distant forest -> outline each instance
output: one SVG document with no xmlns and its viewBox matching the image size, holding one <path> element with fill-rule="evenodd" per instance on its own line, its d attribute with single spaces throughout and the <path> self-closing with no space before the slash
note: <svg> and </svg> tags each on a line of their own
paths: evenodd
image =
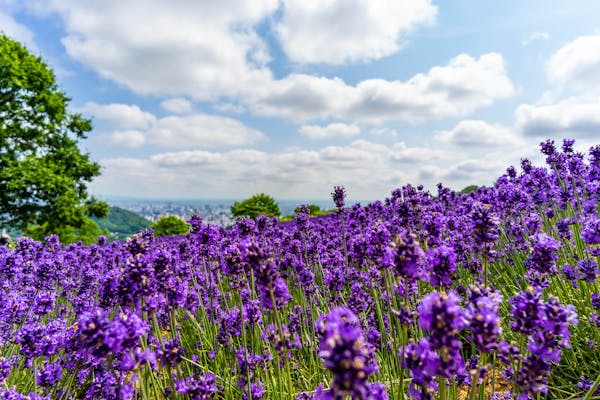
<svg viewBox="0 0 600 400">
<path fill-rule="evenodd" d="M 124 239 L 140 231 L 148 228 L 151 226 L 152 222 L 131 211 L 115 206 L 111 206 L 108 216 L 104 218 L 93 218 L 102 230 L 106 229 L 109 233 L 109 240 L 117 240 Z"/>
</svg>

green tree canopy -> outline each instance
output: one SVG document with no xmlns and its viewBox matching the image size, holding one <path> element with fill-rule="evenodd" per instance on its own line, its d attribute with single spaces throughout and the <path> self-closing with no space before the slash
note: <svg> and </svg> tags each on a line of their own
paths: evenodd
<svg viewBox="0 0 600 400">
<path fill-rule="evenodd" d="M 157 220 L 151 227 L 154 230 L 155 236 L 159 237 L 162 236 L 166 236 L 183 235 L 189 232 L 189 225 L 185 221 L 178 217 L 171 215 L 167 215 L 169 216 L 164 216 Z"/>
<path fill-rule="evenodd" d="M 280 216 L 281 212 L 278 204 L 273 197 L 263 193 L 258 193 L 249 198 L 239 202 L 235 202 L 230 208 L 232 214 L 235 218 L 244 217 L 248 217 L 254 219 L 259 215 L 274 216 Z"/>
<path fill-rule="evenodd" d="M 33 232 L 38 236 L 67 231 L 74 232 L 82 228 L 88 232 L 90 225 L 89 216 L 105 216 L 108 211 L 108 205 L 88 196 L 87 185 L 92 179 L 100 174 L 100 166 L 79 150 L 78 144 L 92 128 L 91 121 L 78 114 L 69 112 L 67 107 L 70 100 L 57 86 L 54 74 L 42 59 L 32 54 L 21 44 L 0 33 L 0 223 Z M 63 235 L 61 241 L 70 241 Z"/>
<path fill-rule="evenodd" d="M 478 187 L 477 185 L 470 185 L 462 189 L 459 193 L 460 194 L 467 194 L 471 192 L 475 191 L 479 188 Z"/>
</svg>

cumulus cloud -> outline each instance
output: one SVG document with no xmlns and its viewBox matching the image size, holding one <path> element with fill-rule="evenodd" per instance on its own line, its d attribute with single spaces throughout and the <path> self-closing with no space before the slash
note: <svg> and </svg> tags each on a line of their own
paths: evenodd
<svg viewBox="0 0 600 400">
<path fill-rule="evenodd" d="M 123 131 L 115 131 L 110 134 L 109 139 L 110 144 L 112 145 L 124 147 L 138 147 L 146 143 L 146 138 L 144 133 L 136 130 L 127 130 Z"/>
<path fill-rule="evenodd" d="M 596 97 L 584 98 L 573 97 L 556 103 L 535 105 L 523 104 L 519 106 L 515 112 L 517 126 L 525 135 L 542 137 L 551 136 L 569 136 L 576 134 L 589 137 L 593 136 L 597 137 L 600 130 L 600 98 Z"/>
<path fill-rule="evenodd" d="M 52 0 L 46 5 L 64 21 L 65 35 L 62 40 L 68 55 L 107 78 L 137 93 L 214 102 L 216 110 L 235 111 L 224 105 L 241 106 L 257 114 L 301 121 L 324 119 L 351 120 L 357 122 L 379 122 L 387 120 L 415 121 L 451 116 L 461 116 L 513 94 L 514 88 L 506 73 L 502 56 L 493 52 L 476 58 L 462 53 L 445 65 L 437 66 L 406 81 L 370 79 L 352 85 L 339 78 L 296 73 L 276 79 L 269 67 L 270 57 L 267 44 L 257 32 L 257 25 L 272 20 L 285 49 L 299 59 L 317 60 L 321 57 L 332 57 L 331 62 L 378 58 L 395 51 L 401 38 L 422 24 L 434 20 L 437 10 L 428 0 L 406 0 L 394 2 L 355 0 L 353 8 L 338 0 L 315 3 L 290 1 L 282 5 L 282 15 L 278 22 L 280 3 L 276 0 L 264 0 L 205 2 L 183 2 L 174 6 L 158 0 L 115 2 Z M 346 19 L 334 14 L 340 8 L 351 14 Z M 176 113 L 174 103 L 164 103 Z M 326 35 L 335 36 L 335 40 L 328 40 Z M 309 25 L 318 20 L 317 28 Z"/>
<path fill-rule="evenodd" d="M 320 63 L 339 64 L 364 60 L 378 59 L 389 55 L 399 50 L 402 36 L 420 26 L 434 21 L 437 13 L 437 8 L 428 0 L 404 0 L 400 1 L 372 0 L 330 0 L 315 2 L 300 0 L 284 0 L 283 5 L 283 14 L 281 20 L 275 25 L 275 30 L 285 52 L 292 61 L 300 63 Z"/>
<path fill-rule="evenodd" d="M 489 186 L 501 175 L 505 173 L 508 166 L 512 165 L 519 168 L 521 158 L 527 158 L 535 164 L 539 166 L 543 165 L 543 157 L 540 156 L 539 146 L 537 141 L 530 141 L 518 146 L 514 146 L 511 151 L 493 151 L 485 153 L 478 153 L 464 154 L 462 158 L 455 158 L 452 163 L 442 168 L 437 168 L 436 176 L 439 181 L 450 185 L 457 190 L 473 184 Z"/>
<path fill-rule="evenodd" d="M 331 117 L 336 118 L 370 122 L 381 122 L 385 120 L 396 120 L 413 122 L 431 118 L 466 115 L 478 108 L 490 105 L 495 100 L 510 97 L 514 92 L 514 86 L 506 74 L 503 57 L 496 53 L 487 53 L 476 59 L 466 54 L 462 54 L 450 60 L 447 65 L 433 67 L 426 73 L 420 73 L 405 81 L 389 81 L 381 79 L 370 79 L 362 81 L 355 86 L 347 85 L 342 79 L 319 77 L 303 74 L 294 74 L 274 82 L 261 92 L 252 94 L 248 101 L 257 113 L 272 116 L 281 116 L 297 120 L 306 120 Z"/>
<path fill-rule="evenodd" d="M 119 103 L 105 104 L 98 104 L 94 102 L 89 102 L 79 109 L 80 112 L 91 115 L 95 118 L 106 121 L 116 125 L 122 129 L 145 129 L 151 126 L 156 120 L 155 116 L 148 112 L 143 111 L 136 105 L 131 105 Z"/>
<path fill-rule="evenodd" d="M 550 57 L 547 67 L 548 77 L 553 83 L 573 88 L 583 89 L 587 91 L 600 89 L 600 34 L 579 37 L 563 46 Z"/>
<path fill-rule="evenodd" d="M 113 130 L 108 137 L 110 144 L 119 146 L 136 147 L 146 144 L 174 148 L 197 147 L 230 147 L 253 144 L 265 138 L 264 134 L 258 130 L 247 126 L 236 119 L 200 113 L 180 116 L 173 115 L 157 119 L 153 114 L 141 110 L 137 105 L 117 104 L 104 104 L 88 103 L 82 107 L 81 111 L 90 114 L 94 117 L 109 122 Z"/>
<path fill-rule="evenodd" d="M 523 144 L 523 141 L 513 129 L 497 125 L 493 125 L 481 120 L 462 120 L 453 129 L 437 132 L 434 137 L 437 142 L 456 146 L 471 147 L 496 146 L 511 146 Z"/>
<path fill-rule="evenodd" d="M 390 158 L 395 162 L 403 164 L 422 164 L 425 162 L 431 162 L 442 163 L 451 159 L 452 155 L 445 151 L 429 147 L 409 147 L 403 142 L 398 142 L 393 145 L 391 149 Z"/>
<path fill-rule="evenodd" d="M 240 85 L 254 85 L 271 79 L 271 73 L 264 65 L 269 59 L 265 44 L 253 28 L 278 8 L 278 0 L 251 0 L 242 2 L 231 0 L 212 2 L 201 1 L 172 3 L 158 0 L 103 1 L 52 0 L 46 3 L 46 8 L 55 12 L 64 22 L 65 36 L 62 41 L 69 55 L 104 76 L 140 94 L 181 95 L 186 94 L 202 100 L 212 99 L 223 95 L 236 96 Z"/>
<path fill-rule="evenodd" d="M 349 138 L 357 136 L 360 134 L 360 129 L 357 125 L 340 123 L 331 123 L 326 126 L 312 125 L 304 125 L 299 128 L 299 133 L 303 136 L 308 138 L 317 140 L 322 139 L 332 139 Z"/>
<path fill-rule="evenodd" d="M 182 114 L 190 112 L 192 110 L 192 106 L 190 102 L 183 98 L 172 98 L 162 101 L 160 104 L 161 108 L 169 112 L 177 114 Z"/>
<path fill-rule="evenodd" d="M 148 143 L 160 146 L 177 148 L 192 147 L 210 147 L 225 146 L 230 147 L 251 144 L 266 137 L 260 131 L 246 126 L 236 119 L 204 114 L 195 114 L 187 116 L 171 116 L 159 119 L 146 133 Z"/>
</svg>

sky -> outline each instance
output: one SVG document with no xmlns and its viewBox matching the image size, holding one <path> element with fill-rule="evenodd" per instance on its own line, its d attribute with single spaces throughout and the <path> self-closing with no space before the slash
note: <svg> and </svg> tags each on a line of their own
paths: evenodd
<svg viewBox="0 0 600 400">
<path fill-rule="evenodd" d="M 97 197 L 192 198 L 220 198 L 241 199 L 263 191 L 279 199 L 327 199 L 334 185 L 345 185 L 349 199 L 368 200 L 385 199 L 397 186 L 422 184 L 433 192 L 438 181 L 458 191 L 471 184 L 490 185 L 511 165 L 517 165 L 525 157 L 540 165 L 539 143 L 546 139 L 575 139 L 579 150 L 585 152 L 600 139 L 600 1 L 522 0 L 517 1 L 427 0 L 176 0 L 0 0 L 0 30 L 43 58 L 54 71 L 60 88 L 71 98 L 70 109 L 92 119 L 95 128 L 81 145 L 101 167 L 102 173 L 88 187 Z"/>
</svg>

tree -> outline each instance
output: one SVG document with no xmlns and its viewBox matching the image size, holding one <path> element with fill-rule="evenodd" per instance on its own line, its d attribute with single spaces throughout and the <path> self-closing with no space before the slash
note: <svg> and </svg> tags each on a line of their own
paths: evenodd
<svg viewBox="0 0 600 400">
<path fill-rule="evenodd" d="M 4 225 L 18 228 L 37 236 L 63 232 L 60 241 L 67 242 L 72 240 L 65 237 L 65 231 L 75 232 L 80 229 L 90 230 L 90 216 L 104 217 L 108 211 L 108 204 L 88 197 L 87 184 L 100 173 L 100 166 L 78 148 L 79 141 L 85 139 L 92 128 L 91 121 L 76 113 L 69 112 L 68 107 L 70 100 L 57 86 L 53 72 L 40 57 L 34 56 L 21 44 L 0 33 L 0 222 Z"/>
<path fill-rule="evenodd" d="M 459 193 L 460 194 L 467 194 L 471 192 L 475 191 L 479 188 L 478 187 L 477 185 L 470 185 L 462 189 Z"/>
<path fill-rule="evenodd" d="M 237 218 L 242 217 L 248 217 L 254 219 L 259 215 L 274 216 L 280 216 L 281 212 L 278 205 L 275 201 L 273 197 L 263 193 L 259 193 L 254 195 L 251 197 L 240 202 L 235 202 L 230 208 L 232 215 Z"/>
<path fill-rule="evenodd" d="M 154 223 L 151 227 L 157 237 L 164 236 L 183 235 L 189 232 L 189 225 L 185 221 L 178 217 L 171 215 L 162 217 Z"/>
</svg>

